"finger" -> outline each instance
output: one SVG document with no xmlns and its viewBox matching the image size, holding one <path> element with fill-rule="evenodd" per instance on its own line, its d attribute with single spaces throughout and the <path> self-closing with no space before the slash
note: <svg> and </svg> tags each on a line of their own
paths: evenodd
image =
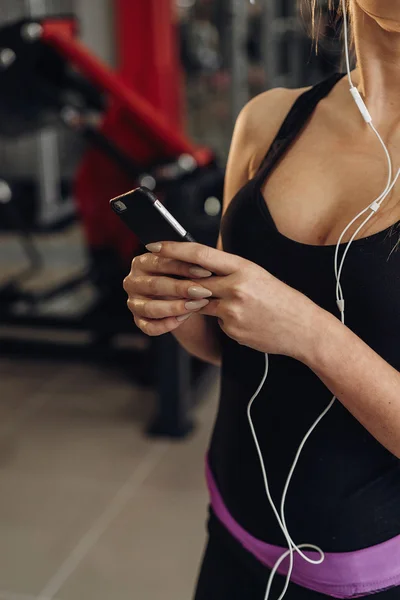
<svg viewBox="0 0 400 600">
<path fill-rule="evenodd" d="M 149 320 L 156 319 L 164 319 L 170 317 L 176 317 L 185 315 L 187 313 L 198 311 L 203 308 L 208 304 L 208 300 L 187 301 L 183 300 L 166 301 L 160 300 L 151 300 L 144 298 L 134 298 L 128 300 L 128 307 L 135 316 L 144 318 Z"/>
<path fill-rule="evenodd" d="M 139 328 L 147 335 L 152 336 L 159 336 L 169 332 L 171 332 L 178 328 L 182 323 L 182 321 L 178 321 L 175 317 L 171 317 L 163 319 L 157 320 L 151 320 L 140 317 L 135 317 L 135 322 L 138 328 Z M 188 318 L 191 316 L 189 313 Z"/>
<path fill-rule="evenodd" d="M 220 302 L 222 302 L 218 299 L 211 299 L 206 306 L 201 308 L 198 312 L 203 315 L 215 317 L 219 317 L 220 313 Z"/>
<path fill-rule="evenodd" d="M 200 279 L 196 281 L 196 286 L 200 286 L 208 290 L 212 293 L 212 298 L 226 298 L 235 294 L 235 288 L 234 284 L 235 282 L 234 275 L 228 275 L 224 276 L 212 276 L 206 279 Z"/>
<path fill-rule="evenodd" d="M 211 299 L 208 305 L 201 309 L 198 313 L 206 316 L 214 317 L 217 319 L 219 327 L 226 333 L 224 326 L 224 322 L 221 316 L 221 301 L 217 299 Z"/>
<path fill-rule="evenodd" d="M 192 281 L 175 279 L 171 277 L 159 276 L 150 276 L 140 276 L 132 278 L 129 281 L 124 287 L 128 294 L 128 295 L 152 297 L 168 297 L 184 299 L 185 298 L 193 298 L 189 290 L 191 288 L 196 288 L 203 287 Z M 206 291 L 203 297 L 207 297 L 207 293 Z M 195 299 L 200 299 L 198 295 Z"/>
<path fill-rule="evenodd" d="M 164 258 L 155 254 L 148 253 L 137 257 L 132 261 L 132 265 L 139 266 L 140 270 L 147 272 L 150 274 L 158 274 L 173 275 L 187 278 L 189 279 L 193 277 L 198 278 L 206 278 L 212 275 L 211 272 L 195 265 L 192 265 L 182 261 L 168 258 Z"/>
<path fill-rule="evenodd" d="M 204 245 L 190 242 L 159 242 L 161 243 L 150 244 L 146 247 L 149 251 L 163 257 L 182 261 L 197 265 L 210 271 L 218 275 L 228 275 L 235 272 L 244 266 L 245 259 Z"/>
</svg>

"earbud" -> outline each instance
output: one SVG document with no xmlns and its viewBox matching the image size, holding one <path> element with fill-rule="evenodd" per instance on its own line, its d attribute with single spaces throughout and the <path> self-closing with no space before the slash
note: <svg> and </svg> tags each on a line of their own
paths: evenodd
<svg viewBox="0 0 400 600">
<path fill-rule="evenodd" d="M 356 104 L 360 111 L 364 119 L 367 124 L 372 123 L 372 118 L 357 88 L 353 86 L 353 87 L 350 88 L 350 91 L 356 103 Z"/>
</svg>

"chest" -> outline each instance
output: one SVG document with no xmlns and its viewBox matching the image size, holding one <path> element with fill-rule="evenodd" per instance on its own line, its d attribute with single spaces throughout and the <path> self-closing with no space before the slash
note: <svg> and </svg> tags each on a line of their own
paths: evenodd
<svg viewBox="0 0 400 600">
<path fill-rule="evenodd" d="M 273 168 L 262 187 L 262 192 L 273 220 L 278 230 L 287 237 L 302 243 L 316 245 L 325 245 L 336 244 L 342 232 L 351 220 L 381 194 L 387 184 L 388 170 L 387 161 L 383 151 L 373 133 L 369 131 L 356 139 L 347 139 L 328 130 L 318 120 L 311 123 L 298 138 L 286 151 L 284 155 Z M 357 239 L 372 235 L 389 227 L 400 220 L 400 181 L 380 209 L 356 236 Z M 369 213 L 367 213 L 348 229 L 342 241 L 347 242 Z M 400 164 L 400 150 L 391 148 L 394 171 Z"/>
<path fill-rule="evenodd" d="M 240 191 L 232 201 L 223 219 L 221 230 L 224 249 L 254 262 L 291 287 L 304 294 L 325 310 L 339 317 L 336 301 L 336 283 L 334 271 L 335 246 L 329 245 L 297 243 L 277 232 L 261 209 L 263 205 L 256 182 L 252 181 Z M 347 255 L 341 278 L 341 283 L 346 303 L 346 325 L 395 368 L 400 369 L 400 354 L 398 350 L 398 334 L 400 330 L 400 250 L 392 251 L 399 233 L 360 240 L 352 245 Z"/>
</svg>

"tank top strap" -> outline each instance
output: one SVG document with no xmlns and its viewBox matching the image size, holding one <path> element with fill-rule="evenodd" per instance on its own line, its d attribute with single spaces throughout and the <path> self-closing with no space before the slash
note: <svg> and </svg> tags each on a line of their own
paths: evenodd
<svg viewBox="0 0 400 600">
<path fill-rule="evenodd" d="M 259 168 L 255 177 L 257 183 L 261 186 L 272 169 L 288 148 L 298 136 L 317 106 L 320 101 L 329 94 L 338 81 L 344 77 L 345 73 L 336 73 L 328 78 L 317 84 L 299 96 L 288 113 Z"/>
</svg>

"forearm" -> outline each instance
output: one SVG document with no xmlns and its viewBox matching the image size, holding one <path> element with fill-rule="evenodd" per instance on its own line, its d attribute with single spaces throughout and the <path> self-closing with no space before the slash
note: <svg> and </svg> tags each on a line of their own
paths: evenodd
<svg viewBox="0 0 400 600">
<path fill-rule="evenodd" d="M 180 344 L 191 354 L 204 361 L 220 367 L 221 361 L 221 353 L 219 341 L 219 328 L 216 319 L 198 314 L 194 314 L 172 333 Z"/>
<path fill-rule="evenodd" d="M 400 373 L 390 365 L 355 334 L 332 315 L 318 307 L 316 313 L 313 343 L 307 343 L 304 353 L 299 359 L 310 367 L 329 389 L 365 428 L 383 445 L 398 458 L 400 458 Z"/>
</svg>

